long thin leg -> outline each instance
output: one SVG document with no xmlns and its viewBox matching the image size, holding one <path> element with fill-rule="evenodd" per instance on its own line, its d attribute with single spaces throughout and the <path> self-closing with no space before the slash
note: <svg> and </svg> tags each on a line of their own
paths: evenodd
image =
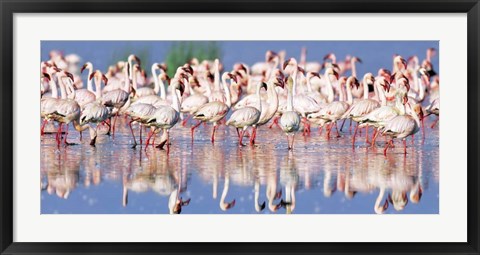
<svg viewBox="0 0 480 255">
<path fill-rule="evenodd" d="M 435 120 L 433 124 L 432 122 L 431 128 L 433 129 L 439 120 L 439 115 L 436 120 Z"/>
<path fill-rule="evenodd" d="M 44 129 L 46 125 L 47 121 L 47 119 L 44 119 L 44 120 L 41 127 L 41 136 L 45 135 L 44 134 Z"/>
<path fill-rule="evenodd" d="M 214 143 L 215 141 L 215 133 L 217 126 L 218 125 L 214 124 L 211 137 L 211 142 Z"/>
<path fill-rule="evenodd" d="M 69 123 L 66 125 L 66 129 L 63 143 L 66 145 L 70 145 L 67 141 L 68 131 L 69 127 Z"/>
<path fill-rule="evenodd" d="M 377 128 L 376 130 L 375 128 L 374 133 L 372 140 L 372 147 L 375 147 L 376 146 L 375 142 L 377 137 L 380 132 Z"/>
<path fill-rule="evenodd" d="M 407 148 L 406 150 L 407 147 L 406 142 L 406 138 L 403 139 L 404 148 L 404 152 L 405 156 L 407 153 Z"/>
<path fill-rule="evenodd" d="M 337 134 L 337 138 L 341 137 L 339 131 L 336 120 L 335 122 L 334 122 Z"/>
<path fill-rule="evenodd" d="M 132 126 L 132 122 L 134 122 L 134 120 L 131 120 L 129 123 L 129 127 L 131 131 L 132 136 L 134 140 L 134 145 L 130 148 L 135 148 L 137 145 L 136 139 L 134 133 Z"/>
<path fill-rule="evenodd" d="M 183 127 L 185 127 L 188 121 L 191 117 L 191 115 L 187 115 L 187 117 L 183 119 L 182 124 Z"/>
<path fill-rule="evenodd" d="M 155 132 L 154 130 L 151 130 L 146 141 L 145 151 L 146 151 L 149 144 L 149 142 L 152 136 Z M 154 141 L 153 144 L 154 146 Z"/>
<path fill-rule="evenodd" d="M 195 123 L 195 125 L 191 127 L 191 133 L 192 139 L 193 141 L 194 133 L 195 129 L 199 126 L 201 125 L 202 121 L 198 121 L 196 125 Z"/>
<path fill-rule="evenodd" d="M 112 138 L 114 138 L 115 133 L 116 121 L 119 113 L 118 111 L 115 115 L 113 123 L 112 132 Z"/>
<path fill-rule="evenodd" d="M 240 147 L 244 146 L 242 142 L 245 131 L 244 129 L 241 129 L 239 139 L 239 145 Z"/>
<path fill-rule="evenodd" d="M 384 156 L 386 156 L 387 151 L 391 144 L 393 144 L 393 138 L 388 142 L 387 143 L 384 150 Z"/>
<path fill-rule="evenodd" d="M 255 143 L 257 128 L 258 127 L 254 126 L 252 131 L 252 135 L 250 139 L 250 145 L 254 145 Z"/>
<path fill-rule="evenodd" d="M 357 125 L 356 125 L 352 141 L 352 146 L 356 145 L 355 144 L 355 140 L 357 132 L 359 126 L 358 122 Z"/>
<path fill-rule="evenodd" d="M 60 122 L 59 128 L 57 132 L 57 138 L 56 136 L 57 143 L 57 147 L 61 146 L 60 145 L 61 140 L 62 136 L 62 128 L 63 124 L 64 123 Z"/>
<path fill-rule="evenodd" d="M 341 126 L 340 131 L 342 131 L 345 123 L 347 119 L 344 119 Z"/>
<path fill-rule="evenodd" d="M 142 147 L 142 130 L 143 128 L 141 124 L 139 124 L 140 134 L 140 144 Z"/>
</svg>

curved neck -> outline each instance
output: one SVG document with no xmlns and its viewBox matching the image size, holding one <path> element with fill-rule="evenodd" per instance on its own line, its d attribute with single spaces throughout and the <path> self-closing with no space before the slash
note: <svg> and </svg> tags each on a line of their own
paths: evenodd
<svg viewBox="0 0 480 255">
<path fill-rule="evenodd" d="M 381 205 L 382 202 L 385 195 L 385 187 L 381 187 L 379 193 L 375 202 L 375 210 L 377 213 L 378 208 L 382 207 L 384 205 Z M 380 211 L 383 212 L 383 209 Z"/>
<path fill-rule="evenodd" d="M 125 66 L 124 75 L 125 73 L 124 78 L 124 86 L 123 90 L 127 92 L 130 92 L 130 80 L 128 75 L 128 71 L 126 67 Z"/>
<path fill-rule="evenodd" d="M 92 66 L 88 66 L 89 72 L 88 71 L 87 82 L 87 87 L 88 91 L 93 92 L 94 92 L 93 90 L 92 79 L 91 81 L 90 77 L 93 72 L 93 68 Z"/>
<path fill-rule="evenodd" d="M 340 87 L 339 92 L 339 101 L 343 102 L 346 101 L 345 94 L 345 84 L 340 84 L 339 89 Z"/>
<path fill-rule="evenodd" d="M 363 84 L 364 96 L 363 94 L 364 99 L 368 99 L 369 97 L 369 93 L 368 84 L 366 80 L 367 79 L 364 79 Z"/>
<path fill-rule="evenodd" d="M 257 86 L 256 94 L 257 100 L 257 108 L 260 112 L 262 111 L 262 107 L 260 106 L 262 106 L 260 93 L 261 88 L 261 84 L 260 82 Z"/>
<path fill-rule="evenodd" d="M 328 104 L 329 103 L 333 102 L 334 98 L 334 94 L 333 87 L 330 77 L 328 74 L 326 74 L 327 86 L 328 99 L 327 97 Z"/>
<path fill-rule="evenodd" d="M 424 101 L 423 100 L 425 97 L 425 86 L 422 79 L 419 79 L 419 83 L 418 85 L 419 93 L 418 97 L 420 101 Z"/>
<path fill-rule="evenodd" d="M 137 73 L 136 69 L 133 69 L 133 78 L 131 79 L 132 81 L 132 85 L 135 90 L 137 90 Z"/>
<path fill-rule="evenodd" d="M 378 82 L 374 82 L 376 83 L 376 86 L 373 86 L 376 88 L 375 92 L 375 96 L 377 99 L 378 97 L 380 101 L 382 106 L 386 106 L 387 105 L 385 93 L 384 89 Z"/>
<path fill-rule="evenodd" d="M 273 73 L 273 72 L 277 67 L 279 63 L 279 57 L 277 56 L 275 57 L 274 58 L 274 63 L 272 67 L 271 65 L 269 69 L 268 70 L 268 74 L 266 76 L 266 80 L 269 80 L 271 77 Z"/>
<path fill-rule="evenodd" d="M 160 74 L 157 78 L 157 79 L 159 83 L 160 92 L 160 96 L 164 101 L 166 98 L 166 92 L 165 85 L 163 81 L 164 80 L 159 77 L 161 76 Z"/>
<path fill-rule="evenodd" d="M 224 75 L 222 78 L 222 82 L 224 89 L 225 96 L 226 100 L 225 104 L 230 108 L 231 106 L 231 96 L 229 87 L 227 83 L 226 78 Z"/>
<path fill-rule="evenodd" d="M 294 70 L 292 75 L 293 81 L 292 92 L 291 90 L 292 96 L 294 96 L 296 95 L 297 79 L 298 69 L 297 65 L 295 65 Z"/>
<path fill-rule="evenodd" d="M 351 61 L 352 76 L 357 77 L 356 67 L 356 63 L 355 65 L 356 62 L 353 57 Z"/>
<path fill-rule="evenodd" d="M 156 73 L 156 69 L 157 69 L 156 65 L 153 65 L 151 69 L 153 80 L 154 78 L 154 91 L 155 95 L 158 95 L 160 88 L 159 82 L 159 78 Z"/>
<path fill-rule="evenodd" d="M 60 88 L 61 98 L 63 99 L 67 99 L 67 95 L 66 91 L 65 84 L 62 77 L 58 76 L 60 77 L 57 77 L 57 81 Z"/>
<path fill-rule="evenodd" d="M 294 90 L 293 87 L 294 86 L 289 86 L 287 93 L 287 111 L 293 111 L 293 91 L 291 90 Z"/>
<path fill-rule="evenodd" d="M 97 100 L 101 98 L 102 97 L 101 82 L 101 78 L 95 77 L 95 88 L 96 86 L 95 95 Z"/>
<path fill-rule="evenodd" d="M 51 74 L 51 79 L 49 81 L 49 85 L 51 89 L 52 97 L 54 98 L 58 98 L 58 93 L 57 86 L 52 75 Z"/>
<path fill-rule="evenodd" d="M 214 79 L 214 88 L 216 91 L 220 90 L 220 76 L 219 65 L 218 61 L 215 61 L 215 66 L 214 70 L 215 68 Z"/>
<path fill-rule="evenodd" d="M 177 90 L 176 87 L 173 87 L 172 91 L 171 89 L 172 97 L 172 107 L 175 111 L 180 112 L 180 102 L 177 94 Z"/>
<path fill-rule="evenodd" d="M 279 102 L 278 97 L 277 90 L 276 92 L 275 86 L 273 81 L 271 81 L 267 84 L 268 88 L 267 95 L 269 103 L 269 110 L 272 111 L 276 111 L 278 107 Z"/>
<path fill-rule="evenodd" d="M 351 81 L 347 81 L 346 83 L 347 97 L 347 103 L 350 105 L 354 104 L 353 103 L 353 99 L 351 87 Z"/>
</svg>

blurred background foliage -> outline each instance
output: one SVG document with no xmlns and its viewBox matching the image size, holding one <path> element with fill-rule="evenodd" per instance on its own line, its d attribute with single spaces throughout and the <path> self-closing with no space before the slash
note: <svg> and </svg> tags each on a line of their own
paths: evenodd
<svg viewBox="0 0 480 255">
<path fill-rule="evenodd" d="M 168 67 L 168 71 L 167 74 L 171 77 L 173 77 L 177 67 L 182 65 L 189 61 L 193 58 L 196 57 L 200 62 L 204 60 L 213 60 L 216 58 L 220 59 L 222 55 L 221 46 L 220 42 L 207 41 L 179 41 L 177 42 L 173 42 L 167 54 L 165 61 Z"/>
</svg>

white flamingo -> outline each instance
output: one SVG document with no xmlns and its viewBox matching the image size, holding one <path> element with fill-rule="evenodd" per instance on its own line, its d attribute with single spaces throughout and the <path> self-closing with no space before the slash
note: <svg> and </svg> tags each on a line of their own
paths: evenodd
<svg viewBox="0 0 480 255">
<path fill-rule="evenodd" d="M 160 107 L 154 112 L 152 117 L 147 121 L 148 124 L 156 129 L 162 129 L 163 131 L 161 141 L 157 148 L 162 149 L 165 144 L 167 144 L 167 150 L 169 150 L 170 143 L 169 142 L 169 134 L 170 130 L 178 121 L 180 114 L 180 101 L 176 91 L 179 90 L 181 96 L 183 95 L 184 85 L 180 81 L 176 79 L 172 79 L 172 95 L 173 101 L 171 106 L 164 106 Z M 156 130 L 150 133 L 155 134 Z M 148 141 L 145 148 L 145 150 L 148 146 Z M 148 137 L 147 141 L 150 139 Z"/>
<path fill-rule="evenodd" d="M 280 126 L 287 136 L 288 146 L 289 150 L 293 149 L 294 138 L 295 132 L 299 131 L 301 118 L 298 113 L 294 111 L 293 92 L 293 88 L 294 78 L 290 77 L 289 76 L 288 83 L 287 110 L 283 113 L 280 119 Z"/>
<path fill-rule="evenodd" d="M 90 145 L 95 146 L 97 136 L 97 132 L 98 124 L 103 122 L 107 120 L 111 113 L 111 109 L 106 106 L 102 104 L 101 100 L 102 98 L 101 81 L 103 80 L 105 86 L 108 82 L 108 79 L 98 70 L 97 70 L 89 76 L 89 82 L 95 77 L 96 93 L 96 100 L 85 105 L 80 117 L 80 125 L 84 125 L 88 123 L 93 123 L 97 126 L 94 128 L 90 128 L 90 139 L 91 137 Z"/>
<path fill-rule="evenodd" d="M 243 137 L 245 132 L 248 127 L 256 128 L 256 124 L 259 120 L 261 115 L 262 109 L 262 105 L 260 95 L 260 91 L 263 86 L 266 90 L 267 88 L 265 83 L 259 83 L 257 86 L 256 97 L 257 95 L 257 103 L 256 107 L 251 106 L 247 106 L 240 109 L 234 111 L 226 123 L 226 125 L 230 125 L 234 127 L 238 130 L 240 129 L 239 140 L 239 146 L 244 146 L 242 142 Z"/>
<path fill-rule="evenodd" d="M 226 101 L 225 103 L 218 101 L 213 101 L 203 105 L 199 107 L 197 111 L 193 113 L 193 118 L 199 120 L 200 120 L 196 125 L 191 128 L 192 138 L 194 133 L 195 128 L 199 126 L 203 122 L 208 122 L 213 123 L 213 128 L 211 137 L 211 141 L 213 144 L 215 140 L 214 138 L 216 129 L 217 129 L 218 122 L 226 116 L 231 106 L 231 100 L 230 96 L 231 96 L 230 92 L 229 87 L 226 81 L 227 77 L 231 79 L 236 79 L 234 75 L 230 73 L 225 72 L 222 76 L 224 90 Z"/>
</svg>

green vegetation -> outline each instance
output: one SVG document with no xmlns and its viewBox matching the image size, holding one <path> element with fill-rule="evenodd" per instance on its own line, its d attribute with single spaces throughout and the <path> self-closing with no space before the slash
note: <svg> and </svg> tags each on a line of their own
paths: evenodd
<svg viewBox="0 0 480 255">
<path fill-rule="evenodd" d="M 193 41 L 186 42 L 186 41 L 173 42 L 170 48 L 165 61 L 168 67 L 168 75 L 172 77 L 174 75 L 176 67 L 180 66 L 191 60 L 193 58 L 197 58 L 200 62 L 204 60 L 213 60 L 216 58 L 221 58 L 221 45 L 217 42 Z"/>
<path fill-rule="evenodd" d="M 135 54 L 141 60 L 141 64 L 143 69 L 146 68 L 146 64 L 150 63 L 151 51 L 151 47 L 147 46 L 141 48 L 137 47 L 136 48 L 129 44 L 124 47 L 120 49 L 116 50 L 114 50 L 111 57 L 111 61 L 107 63 L 115 63 L 119 61 L 125 61 L 127 60 L 129 55 L 131 54 Z"/>
</svg>

